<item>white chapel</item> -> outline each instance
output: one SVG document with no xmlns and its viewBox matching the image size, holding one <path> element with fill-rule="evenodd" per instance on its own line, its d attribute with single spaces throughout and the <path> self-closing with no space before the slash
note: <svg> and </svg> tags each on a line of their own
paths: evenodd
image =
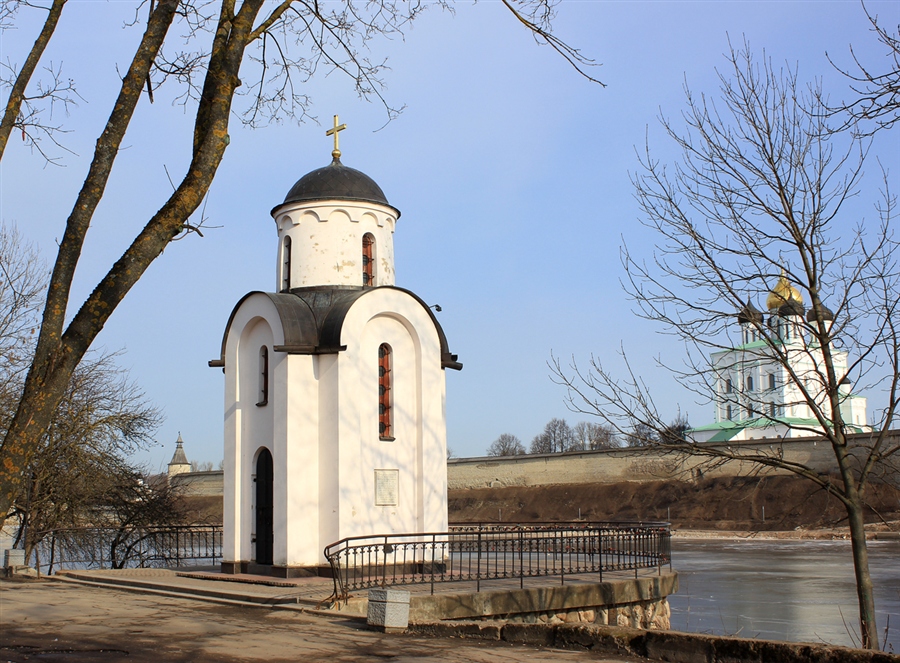
<svg viewBox="0 0 900 663">
<path fill-rule="evenodd" d="M 274 291 L 248 293 L 237 303 L 226 325 L 219 358 L 210 362 L 225 374 L 224 509 L 223 572 L 242 573 L 257 566 L 282 577 L 310 574 L 324 564 L 323 547 L 346 537 L 391 533 L 447 531 L 445 369 L 461 369 L 430 306 L 411 291 L 395 286 L 393 236 L 400 214 L 372 178 L 341 163 L 337 133 L 346 127 L 335 117 L 333 162 L 300 178 L 271 212 L 278 235 L 274 243 Z"/>
<path fill-rule="evenodd" d="M 821 434 L 822 430 L 799 386 L 801 381 L 816 404 L 827 412 L 829 408 L 823 385 L 824 364 L 822 351 L 807 334 L 807 326 L 816 323 L 814 309 L 805 310 L 802 294 L 783 274 L 766 299 L 767 316 L 750 304 L 736 315 L 741 331 L 741 342 L 733 348 L 711 354 L 711 363 L 715 378 L 715 422 L 688 431 L 693 442 L 717 442 L 814 436 Z M 867 398 L 852 393 L 850 380 L 846 375 L 848 368 L 848 352 L 831 349 L 835 372 L 843 377 L 839 390 L 841 414 L 849 432 L 857 433 L 873 430 L 867 423 Z M 825 322 L 833 321 L 833 313 L 824 308 Z"/>
</svg>

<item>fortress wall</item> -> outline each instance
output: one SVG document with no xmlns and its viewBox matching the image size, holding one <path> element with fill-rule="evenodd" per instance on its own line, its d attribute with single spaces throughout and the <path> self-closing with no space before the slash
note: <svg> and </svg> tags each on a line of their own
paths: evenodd
<svg viewBox="0 0 900 663">
<path fill-rule="evenodd" d="M 452 459 L 448 461 L 448 487 L 452 490 L 492 487 L 600 483 L 614 483 L 626 481 L 649 481 L 667 479 L 689 480 L 702 477 L 740 476 L 752 473 L 763 474 L 788 474 L 783 470 L 761 468 L 754 463 L 729 460 L 714 467 L 709 458 L 686 455 L 675 447 L 649 447 L 504 457 L 491 457 Z M 821 474 L 837 470 L 831 446 L 827 441 L 815 438 L 778 441 L 753 441 L 727 444 L 736 451 L 756 452 L 761 450 L 768 454 L 782 456 L 785 460 L 805 464 Z"/>
<path fill-rule="evenodd" d="M 217 471 L 197 472 L 181 473 L 170 478 L 170 482 L 173 488 L 179 489 L 183 495 L 190 496 L 222 496 L 224 488 L 224 474 L 222 470 Z"/>
<path fill-rule="evenodd" d="M 732 461 L 710 468 L 710 459 L 682 454 L 676 447 L 648 447 L 506 457 L 485 457 L 450 459 L 447 466 L 449 490 L 493 487 L 654 481 L 666 479 L 689 480 L 704 477 L 744 476 L 750 474 L 788 474 L 785 470 L 762 469 L 753 463 Z M 760 449 L 774 455 L 781 454 L 787 460 L 804 464 L 821 473 L 836 472 L 836 465 L 830 443 L 814 437 L 779 441 L 749 441 L 722 445 L 752 453 Z M 184 473 L 170 478 L 172 485 L 182 487 L 186 495 L 221 496 L 223 492 L 223 473 L 219 471 Z M 876 472 L 875 479 L 900 481 L 900 469 L 893 468 L 893 480 Z M 900 431 L 892 431 L 892 444 L 897 444 Z M 861 434 L 851 438 L 858 441 L 866 439 L 869 434 Z M 717 446 L 703 443 L 697 446 Z"/>
</svg>

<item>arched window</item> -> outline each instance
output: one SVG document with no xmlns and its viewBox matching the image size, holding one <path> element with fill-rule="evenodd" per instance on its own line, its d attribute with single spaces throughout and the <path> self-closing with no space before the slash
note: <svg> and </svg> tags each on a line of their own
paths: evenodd
<svg viewBox="0 0 900 663">
<path fill-rule="evenodd" d="M 776 378 L 774 373 L 770 373 L 768 377 L 769 377 L 769 389 L 773 391 L 776 387 Z"/>
<path fill-rule="evenodd" d="M 753 390 L 753 380 L 752 376 L 747 376 L 746 379 L 746 391 L 748 392 L 752 392 Z"/>
<path fill-rule="evenodd" d="M 731 421 L 733 412 L 732 408 L 732 404 L 731 406 L 730 404 L 726 406 L 726 419 Z"/>
<path fill-rule="evenodd" d="M 269 372 L 268 349 L 265 345 L 260 348 L 259 359 L 259 399 L 256 406 L 263 406 L 267 404 L 269 392 Z"/>
<path fill-rule="evenodd" d="M 732 393 L 733 389 L 732 380 L 730 379 L 726 379 L 725 384 L 725 393 Z"/>
<path fill-rule="evenodd" d="M 392 351 L 390 345 L 382 344 L 379 348 L 379 362 L 378 366 L 379 384 L 379 395 L 378 399 L 379 409 L 379 435 L 381 439 L 393 439 L 392 422 Z"/>
<path fill-rule="evenodd" d="M 291 254 L 292 250 L 291 243 L 291 239 L 288 235 L 284 240 L 283 249 L 283 259 L 282 282 L 282 291 L 286 291 L 290 289 L 291 285 Z"/>
<path fill-rule="evenodd" d="M 364 286 L 374 286 L 374 237 L 371 233 L 367 233 L 363 236 L 362 243 L 362 273 Z"/>
</svg>

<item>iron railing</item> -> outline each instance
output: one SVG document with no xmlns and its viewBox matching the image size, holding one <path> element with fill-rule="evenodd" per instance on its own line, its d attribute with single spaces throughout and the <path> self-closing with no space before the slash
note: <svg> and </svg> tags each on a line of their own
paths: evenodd
<svg viewBox="0 0 900 663">
<path fill-rule="evenodd" d="M 334 581 L 334 600 L 346 600 L 352 591 L 368 588 L 430 583 L 432 595 L 436 584 L 452 582 L 474 582 L 479 592 L 484 581 L 518 579 L 521 588 L 527 579 L 558 576 L 562 585 L 572 575 L 595 574 L 600 582 L 605 572 L 626 571 L 655 568 L 661 573 L 663 565 L 671 566 L 670 523 L 659 522 L 623 523 L 578 523 L 494 524 L 463 524 L 450 527 L 448 532 L 350 537 L 327 546 L 323 553 L 330 564 Z"/>
<path fill-rule="evenodd" d="M 75 528 L 59 529 L 46 532 L 34 549 L 33 554 L 34 567 L 40 572 L 51 574 L 54 570 L 75 569 L 159 568 L 204 565 L 214 565 L 222 561 L 222 527 L 217 525 L 181 526 L 161 528 L 140 528 L 125 530 L 114 528 Z"/>
</svg>

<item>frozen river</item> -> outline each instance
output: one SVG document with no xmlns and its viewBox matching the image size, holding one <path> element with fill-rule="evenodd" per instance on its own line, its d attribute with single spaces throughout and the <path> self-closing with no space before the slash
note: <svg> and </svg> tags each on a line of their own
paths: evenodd
<svg viewBox="0 0 900 663">
<path fill-rule="evenodd" d="M 858 634 L 858 611 L 849 541 L 678 540 L 673 542 L 673 567 L 680 576 L 680 590 L 669 598 L 672 611 L 672 629 L 677 630 L 758 638 L 851 645 Z M 888 643 L 896 654 L 900 651 L 900 541 L 869 541 L 870 568 L 874 583 L 879 637 L 883 641 L 885 628 L 889 626 Z"/>
</svg>

